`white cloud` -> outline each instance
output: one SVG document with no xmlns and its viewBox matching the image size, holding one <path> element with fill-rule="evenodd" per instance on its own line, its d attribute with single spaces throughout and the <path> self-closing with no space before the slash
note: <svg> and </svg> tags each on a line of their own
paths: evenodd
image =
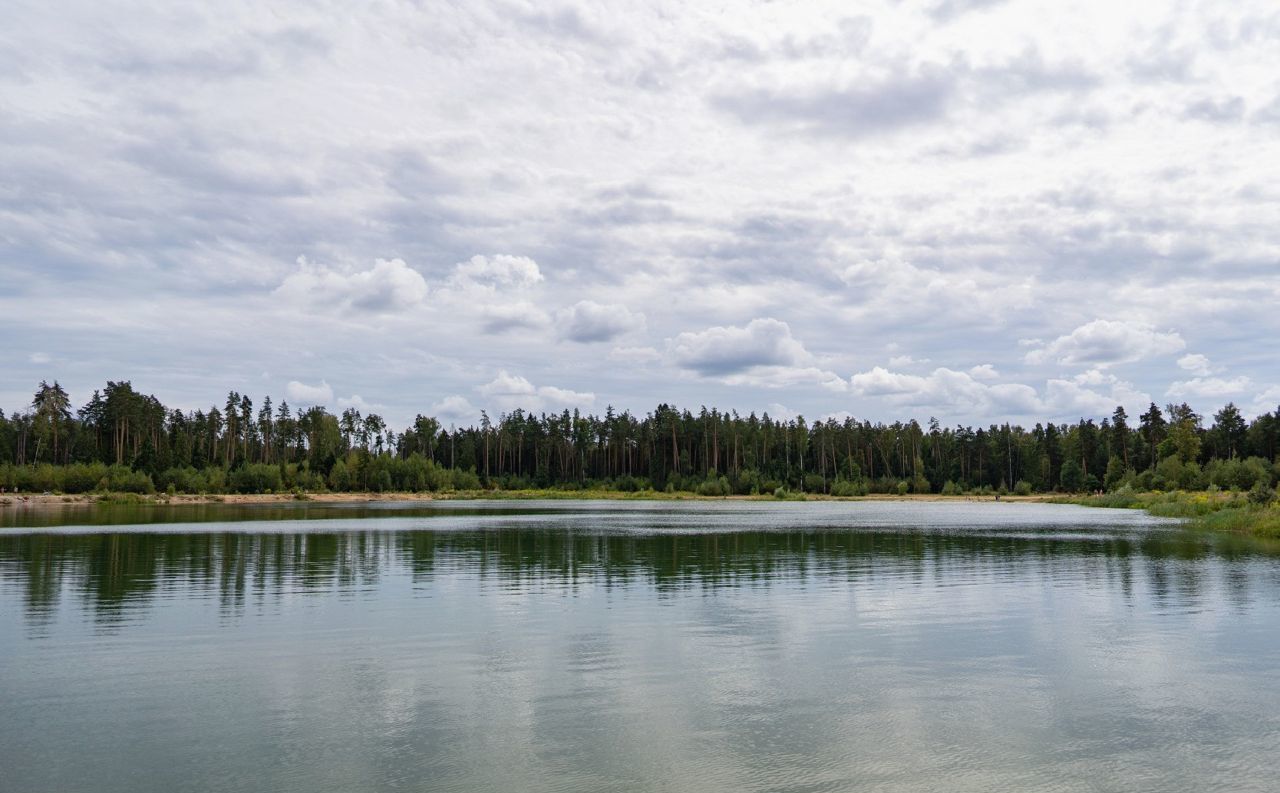
<svg viewBox="0 0 1280 793">
<path fill-rule="evenodd" d="M 848 390 L 848 382 L 833 372 L 816 367 L 769 366 L 755 366 L 743 371 L 723 375 L 720 380 L 728 385 L 775 389 L 780 388 L 797 388 L 818 386 L 829 392 L 843 392 Z"/>
<path fill-rule="evenodd" d="M 1100 369 L 1094 368 L 1077 374 L 1071 378 L 1073 382 L 1079 385 L 1090 386 L 1098 386 L 1118 382 L 1115 375 L 1105 372 Z"/>
<path fill-rule="evenodd" d="M 308 306 L 330 307 L 377 312 L 399 311 L 420 305 L 427 298 L 428 288 L 425 279 L 401 259 L 377 259 L 371 269 L 346 272 L 309 262 L 305 257 L 298 257 L 297 270 L 286 278 L 274 292 L 277 296 Z"/>
<path fill-rule="evenodd" d="M 383 408 L 383 406 L 378 404 L 372 404 L 368 402 L 357 393 L 349 397 L 341 397 L 337 399 L 337 404 L 338 408 L 344 410 L 349 408 L 353 408 L 365 415 Z"/>
<path fill-rule="evenodd" d="M 430 415 L 437 417 L 444 425 L 467 425 L 477 420 L 479 415 L 479 409 L 474 406 L 463 395 L 450 395 L 433 404 L 430 409 Z"/>
<path fill-rule="evenodd" d="M 1147 323 L 1098 319 L 1078 327 L 1070 333 L 1026 354 L 1025 361 L 1030 364 L 1053 362 L 1069 365 L 1083 365 L 1101 367 L 1136 361 L 1155 356 L 1173 353 L 1185 349 L 1186 343 L 1176 331 L 1159 331 Z"/>
<path fill-rule="evenodd" d="M 503 333 L 516 330 L 538 329 L 547 326 L 550 320 L 545 312 L 533 303 L 526 301 L 514 301 L 489 304 L 480 306 L 478 312 L 481 319 L 483 329 L 488 333 Z"/>
<path fill-rule="evenodd" d="M 980 364 L 972 367 L 968 370 L 968 374 L 976 379 L 983 380 L 991 380 L 1000 378 L 999 373 L 992 364 Z"/>
<path fill-rule="evenodd" d="M 767 404 L 765 411 L 772 419 L 785 422 L 793 420 L 798 416 L 797 412 L 780 403 L 775 402 Z"/>
<path fill-rule="evenodd" d="M 541 411 L 579 408 L 588 409 L 594 404 L 595 394 L 588 392 L 582 392 L 551 386 L 536 387 L 526 378 L 500 370 L 493 380 L 477 388 L 480 394 L 490 400 L 500 409 L 507 411 L 519 408 L 529 411 Z"/>
<path fill-rule="evenodd" d="M 869 371 L 854 374 L 850 379 L 851 390 L 855 395 L 887 398 L 894 406 L 927 407 L 952 414 L 958 410 L 973 411 L 983 416 L 999 412 L 1015 415 L 1033 414 L 1041 406 L 1034 389 L 1028 386 L 1013 384 L 990 385 L 979 381 L 967 373 L 939 367 L 927 376 L 912 375 L 893 372 L 878 366 Z"/>
<path fill-rule="evenodd" d="M 51 357 L 47 353 L 41 352 L 33 352 L 28 357 L 29 363 L 40 365 L 49 363 L 51 361 Z"/>
<path fill-rule="evenodd" d="M 527 256 L 499 255 L 490 256 L 476 255 L 470 259 L 456 264 L 448 283 L 451 287 L 462 288 L 478 288 L 490 290 L 496 290 L 500 288 L 526 288 L 543 281 L 544 277 L 537 263 Z"/>
<path fill-rule="evenodd" d="M 1254 399 L 1250 408 L 1250 412 L 1252 416 L 1257 416 L 1265 413 L 1276 412 L 1280 412 L 1280 384 L 1269 386 L 1261 391 Z"/>
<path fill-rule="evenodd" d="M 934 268 L 894 258 L 860 260 L 841 269 L 839 276 L 850 292 L 862 299 L 855 312 L 890 316 L 907 309 L 915 317 L 922 313 L 959 319 L 978 316 L 997 319 L 1031 306 L 1035 297 L 1034 282 L 1029 277 L 1015 278 L 976 268 Z"/>
<path fill-rule="evenodd" d="M 927 381 L 925 377 L 892 372 L 878 366 L 869 371 L 854 374 L 850 379 L 854 393 L 865 396 L 893 396 L 922 393 L 925 389 Z"/>
<path fill-rule="evenodd" d="M 632 312 L 625 306 L 616 304 L 604 305 L 588 300 L 583 300 L 557 312 L 556 320 L 560 334 L 563 338 L 582 343 L 610 341 L 624 334 L 643 329 L 645 325 L 644 315 Z"/>
<path fill-rule="evenodd" d="M 1046 384 L 1043 398 L 1045 414 L 1051 417 L 1069 420 L 1082 417 L 1106 417 L 1118 406 L 1123 406 L 1131 412 L 1146 407 L 1151 401 L 1149 395 L 1134 388 L 1132 384 L 1114 377 L 1099 379 L 1091 375 L 1085 378 L 1061 379 L 1049 379 Z"/>
<path fill-rule="evenodd" d="M 289 400 L 295 403 L 305 405 L 327 405 L 333 402 L 333 391 L 331 386 L 323 380 L 316 386 L 293 380 L 286 384 L 286 395 Z"/>
<path fill-rule="evenodd" d="M 708 376 L 722 376 L 746 371 L 758 366 L 794 366 L 808 362 L 811 357 L 800 342 L 794 338 L 787 323 L 771 318 L 761 318 L 750 321 L 745 327 L 727 326 L 715 326 L 699 332 L 683 332 L 668 343 L 670 355 L 676 364 Z"/>
<path fill-rule="evenodd" d="M 899 355 L 890 357 L 889 362 L 890 367 L 899 368 L 915 365 L 922 365 L 928 363 L 930 359 L 924 358 L 915 358 L 910 355 Z"/>
<path fill-rule="evenodd" d="M 1239 395 L 1245 393 L 1253 387 L 1253 381 L 1248 376 L 1238 376 L 1231 378 L 1209 377 L 1199 377 L 1187 380 L 1173 382 L 1166 392 L 1167 396 L 1181 399 L 1186 398 L 1221 398 Z"/>
<path fill-rule="evenodd" d="M 927 376 L 906 374 L 875 367 L 868 371 L 857 373 L 850 378 L 851 390 L 855 395 L 883 400 L 897 410 L 912 408 L 927 410 L 931 413 L 950 416 L 978 416 L 995 419 L 1062 419 L 1083 416 L 1105 416 L 1117 405 L 1145 406 L 1149 398 L 1126 382 L 1094 370 L 1074 380 L 1050 379 L 1046 383 L 1042 394 L 1027 384 L 983 382 L 969 373 L 939 367 Z M 1089 386 L 1106 388 L 1105 393 Z"/>
<path fill-rule="evenodd" d="M 1205 356 L 1201 354 L 1187 354 L 1177 360 L 1177 365 L 1182 369 L 1190 372 L 1198 377 L 1205 377 L 1212 373 L 1209 359 Z"/>
</svg>

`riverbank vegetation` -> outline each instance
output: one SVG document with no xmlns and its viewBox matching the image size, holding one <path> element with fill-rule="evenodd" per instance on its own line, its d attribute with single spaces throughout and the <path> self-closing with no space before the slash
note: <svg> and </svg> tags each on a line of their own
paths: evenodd
<svg viewBox="0 0 1280 793">
<path fill-rule="evenodd" d="M 704 496 L 817 494 L 840 497 L 886 494 L 978 495 L 1052 493 L 1139 493 L 1174 490 L 1237 493 L 1261 508 L 1279 479 L 1280 410 L 1248 420 L 1230 403 L 1206 420 L 1185 404 L 1151 407 L 1134 421 L 1118 406 L 1109 417 L 1066 423 L 943 427 L 937 420 L 877 422 L 848 418 L 813 421 L 702 408 L 695 412 L 663 404 L 643 416 L 609 408 L 600 416 L 569 412 L 534 414 L 519 410 L 492 418 L 484 413 L 473 427 L 446 427 L 434 417 L 419 414 L 410 426 L 395 431 L 381 416 L 348 409 L 336 415 L 317 405 L 298 410 L 265 397 L 257 407 L 248 395 L 231 392 L 221 404 L 198 410 L 173 409 L 125 382 L 109 382 L 77 407 L 59 383 L 40 383 L 28 408 L 0 417 L 0 488 L 25 492 L 244 493 L 528 491 L 698 494 Z"/>
<path fill-rule="evenodd" d="M 1049 499 L 1055 503 L 1068 503 L 1096 507 L 1142 509 L 1155 516 L 1186 519 L 1193 528 L 1249 534 L 1263 537 L 1280 539 L 1280 505 L 1277 501 L 1275 489 L 1268 486 L 1257 485 L 1249 491 L 1221 490 L 1211 485 L 1207 491 L 1140 492 L 1126 486 L 1109 493 L 1063 496 Z"/>
</svg>

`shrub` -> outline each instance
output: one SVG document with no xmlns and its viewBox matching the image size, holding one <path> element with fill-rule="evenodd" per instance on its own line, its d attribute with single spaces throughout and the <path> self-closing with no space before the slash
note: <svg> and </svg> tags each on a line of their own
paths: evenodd
<svg viewBox="0 0 1280 793">
<path fill-rule="evenodd" d="M 1024 480 L 1019 480 L 1015 483 L 1014 490 L 1015 495 L 1026 496 L 1031 495 L 1033 489 L 1030 483 Z"/>
<path fill-rule="evenodd" d="M 142 472 L 136 472 L 124 465 L 114 465 L 109 467 L 103 481 L 98 482 L 100 486 L 106 484 L 101 489 L 122 493 L 147 494 L 154 493 L 155 489 L 154 484 L 150 476 Z"/>
<path fill-rule="evenodd" d="M 1264 481 L 1259 480 L 1250 488 L 1248 496 L 1250 502 L 1254 504 L 1263 506 L 1271 504 L 1276 498 L 1276 490 Z"/>
<path fill-rule="evenodd" d="M 726 477 L 715 477 L 710 474 L 705 481 L 699 484 L 695 492 L 699 495 L 706 496 L 725 496 L 730 495 L 732 491 Z"/>
<path fill-rule="evenodd" d="M 858 497 L 867 495 L 867 487 L 865 483 L 861 481 L 854 482 L 848 481 L 838 481 L 832 485 L 831 492 L 832 495 L 842 497 Z"/>
<path fill-rule="evenodd" d="M 272 492 L 282 489 L 282 479 L 279 466 L 264 464 L 247 464 L 231 473 L 229 483 L 233 491 L 239 493 L 257 493 Z"/>
</svg>

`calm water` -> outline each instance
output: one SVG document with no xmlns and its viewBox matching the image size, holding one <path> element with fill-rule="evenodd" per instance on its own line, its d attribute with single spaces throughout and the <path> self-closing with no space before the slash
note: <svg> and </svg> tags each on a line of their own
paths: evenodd
<svg viewBox="0 0 1280 793">
<path fill-rule="evenodd" d="M 445 505 L 322 506 L 0 510 L 0 792 L 73 791 L 800 791 L 1275 790 L 1280 773 L 1280 558 L 1244 543 L 1194 536 L 1138 513 L 1031 504 L 790 503 L 452 503 Z"/>
</svg>

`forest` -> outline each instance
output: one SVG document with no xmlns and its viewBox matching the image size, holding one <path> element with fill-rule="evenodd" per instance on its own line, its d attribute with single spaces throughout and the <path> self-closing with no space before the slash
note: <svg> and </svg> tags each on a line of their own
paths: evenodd
<svg viewBox="0 0 1280 793">
<path fill-rule="evenodd" d="M 1279 471 L 1280 409 L 1248 420 L 1233 403 L 1205 418 L 1184 403 L 1150 408 L 1133 418 L 1120 406 L 1109 416 L 1062 424 L 943 426 L 938 422 L 780 419 L 703 407 L 696 412 L 662 403 L 644 416 L 607 408 L 603 414 L 513 412 L 490 418 L 485 412 L 475 426 L 448 429 L 436 418 L 418 414 L 412 425 L 396 431 L 377 414 L 348 409 L 337 415 L 317 405 L 296 409 L 265 396 L 257 406 L 248 395 L 230 392 L 222 405 L 194 411 L 173 409 L 122 381 L 108 383 L 77 408 L 59 383 L 41 382 L 28 408 L 0 417 L 0 486 L 9 492 L 259 493 L 263 492 L 520 490 L 535 489 L 690 492 L 705 495 L 816 493 L 850 497 L 872 493 L 1015 493 L 1230 489 L 1272 496 Z"/>
</svg>

